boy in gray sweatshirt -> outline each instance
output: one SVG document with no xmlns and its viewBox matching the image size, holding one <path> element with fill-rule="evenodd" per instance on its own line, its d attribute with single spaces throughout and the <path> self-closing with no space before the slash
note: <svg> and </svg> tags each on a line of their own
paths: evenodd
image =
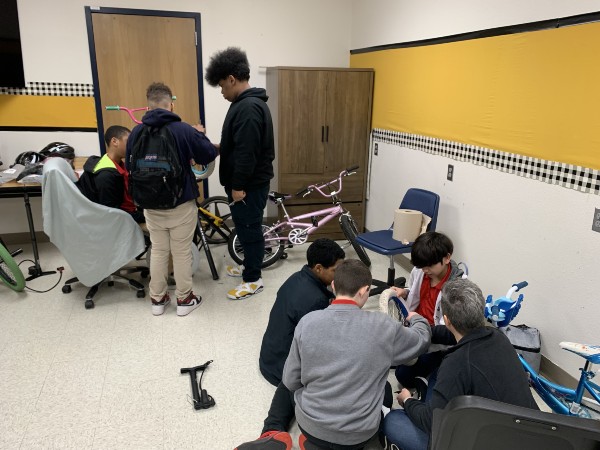
<svg viewBox="0 0 600 450">
<path fill-rule="evenodd" d="M 291 348 L 284 367 L 282 383 L 294 394 L 296 417 L 301 430 L 300 445 L 303 450 L 313 446 L 344 450 L 361 449 L 378 432 L 385 385 L 390 366 L 404 364 L 427 350 L 430 342 L 431 329 L 426 319 L 415 313 L 410 313 L 407 318 L 408 327 L 379 312 L 368 312 L 361 309 L 367 301 L 372 280 L 369 269 L 359 260 L 346 260 L 339 265 L 334 276 L 333 286 L 336 298 L 326 310 L 311 312 L 302 318 L 296 327 Z"/>
</svg>

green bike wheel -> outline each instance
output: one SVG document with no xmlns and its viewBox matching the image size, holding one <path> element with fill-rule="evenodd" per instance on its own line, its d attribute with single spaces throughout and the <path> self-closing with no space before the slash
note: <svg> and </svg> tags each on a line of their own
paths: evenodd
<svg viewBox="0 0 600 450">
<path fill-rule="evenodd" d="M 0 278 L 7 286 L 15 291 L 19 292 L 23 290 L 25 286 L 25 279 L 21 271 L 9 252 L 4 246 L 0 244 Z"/>
</svg>

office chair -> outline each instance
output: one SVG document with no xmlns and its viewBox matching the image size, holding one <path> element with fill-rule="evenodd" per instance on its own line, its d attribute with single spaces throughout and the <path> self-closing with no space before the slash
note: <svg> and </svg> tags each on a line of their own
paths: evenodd
<svg viewBox="0 0 600 450">
<path fill-rule="evenodd" d="M 377 253 L 384 255 L 389 256 L 390 260 L 387 282 L 373 279 L 373 285 L 377 286 L 369 292 L 371 296 L 380 294 L 386 289 L 392 286 L 403 287 L 406 281 L 405 277 L 395 278 L 394 255 L 405 253 L 410 253 L 412 248 L 412 243 L 406 244 L 392 238 L 393 230 L 393 224 L 387 230 L 383 230 L 368 232 L 358 235 L 357 242 L 362 246 Z M 436 194 L 426 190 L 415 188 L 411 188 L 406 193 L 399 207 L 401 209 L 408 209 L 417 210 L 430 217 L 431 221 L 427 227 L 427 231 L 434 231 L 436 227 L 440 197 Z"/>
<path fill-rule="evenodd" d="M 149 275 L 148 266 L 122 267 L 147 250 L 143 233 L 140 227 L 126 212 L 95 203 L 87 199 L 79 190 L 75 184 L 77 177 L 67 161 L 62 158 L 52 158 L 43 165 L 42 195 L 43 227 L 50 240 L 59 250 L 66 260 L 76 277 L 66 281 L 62 289 L 63 293 L 71 292 L 71 284 L 78 282 L 90 288 L 85 299 L 85 306 L 87 310 L 94 307 L 93 298 L 104 281 L 111 287 L 115 281 L 124 281 L 137 291 L 137 298 L 145 298 L 145 289 L 142 284 L 124 276 L 131 273 L 140 272 L 143 279 Z"/>
<path fill-rule="evenodd" d="M 430 450 L 497 450 L 516 449 L 539 450 L 585 450 L 600 449 L 600 423 L 596 420 L 549 413 L 504 403 L 475 396 L 460 396 L 451 400 L 444 409 L 434 409 Z"/>
</svg>

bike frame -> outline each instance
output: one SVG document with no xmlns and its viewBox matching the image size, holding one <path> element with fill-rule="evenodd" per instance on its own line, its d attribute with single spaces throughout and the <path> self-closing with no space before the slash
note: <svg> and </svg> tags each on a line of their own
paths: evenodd
<svg viewBox="0 0 600 450">
<path fill-rule="evenodd" d="M 289 237 L 269 238 L 269 233 L 285 228 L 304 228 L 304 232 L 307 236 L 311 234 L 334 218 L 344 213 L 346 211 L 339 205 L 336 206 L 296 216 L 290 218 L 284 208 L 286 220 L 278 223 L 267 229 L 264 234 L 266 242 L 271 241 L 289 241 Z M 317 224 L 305 222 L 301 222 L 301 220 L 310 218 L 316 216 L 324 216 L 321 220 L 317 221 Z"/>
<path fill-rule="evenodd" d="M 580 378 L 576 389 L 571 389 L 554 383 L 539 375 L 525 360 L 521 355 L 518 355 L 523 367 L 530 377 L 530 381 L 535 390 L 549 407 L 556 413 L 567 415 L 578 415 L 577 407 L 581 404 L 583 397 L 585 391 L 589 392 L 596 402 L 600 403 L 600 386 L 589 380 L 595 375 L 591 368 L 592 364 L 587 360 L 581 372 Z M 559 396 L 563 397 L 569 402 L 573 405 L 564 405 L 559 399 Z M 554 393 L 560 394 L 558 396 Z"/>
</svg>

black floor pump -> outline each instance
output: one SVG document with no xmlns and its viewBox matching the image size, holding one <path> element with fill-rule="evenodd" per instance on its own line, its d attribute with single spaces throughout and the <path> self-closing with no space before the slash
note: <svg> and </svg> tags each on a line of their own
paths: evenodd
<svg viewBox="0 0 600 450">
<path fill-rule="evenodd" d="M 193 399 L 193 405 L 195 410 L 206 409 L 216 405 L 213 397 L 209 395 L 205 389 L 202 389 L 201 382 L 205 369 L 214 361 L 210 360 L 205 363 L 196 367 L 186 368 L 181 368 L 180 370 L 182 374 L 186 373 L 190 374 Z M 196 375 L 197 371 L 203 371 L 198 382 Z"/>
</svg>

